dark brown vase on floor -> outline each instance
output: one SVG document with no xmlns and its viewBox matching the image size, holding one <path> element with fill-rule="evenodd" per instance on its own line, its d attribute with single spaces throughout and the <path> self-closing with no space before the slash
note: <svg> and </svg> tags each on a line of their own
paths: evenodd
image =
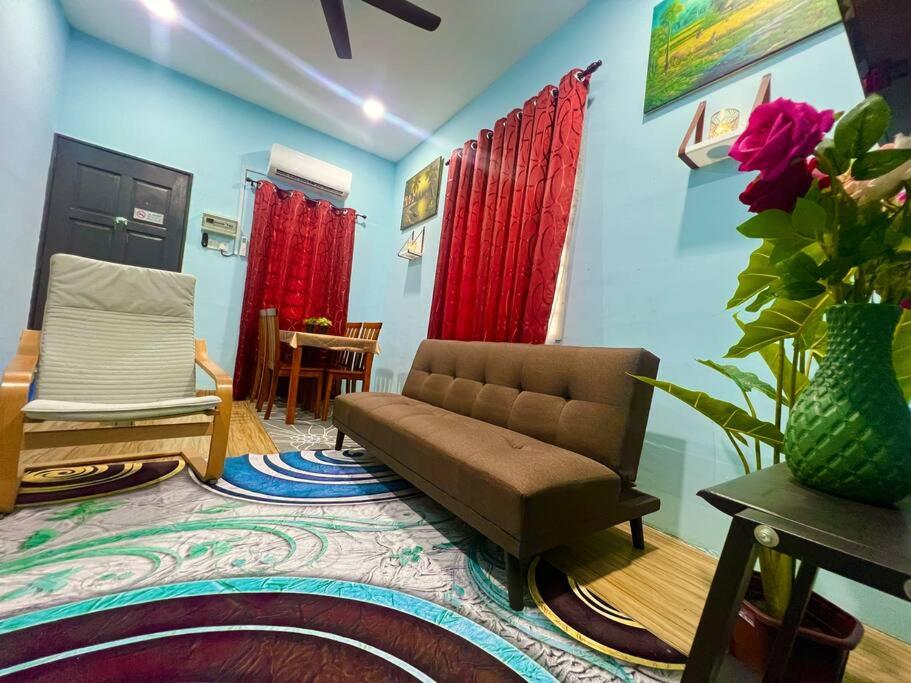
<svg viewBox="0 0 911 683">
<path fill-rule="evenodd" d="M 849 654 L 858 645 L 864 632 L 862 624 L 855 618 L 813 592 L 788 663 L 786 679 L 806 683 L 835 683 L 842 680 Z M 766 614 L 759 605 L 762 597 L 762 584 L 758 573 L 754 573 L 735 625 L 730 647 L 731 655 L 759 673 L 764 673 L 781 621 Z"/>
</svg>

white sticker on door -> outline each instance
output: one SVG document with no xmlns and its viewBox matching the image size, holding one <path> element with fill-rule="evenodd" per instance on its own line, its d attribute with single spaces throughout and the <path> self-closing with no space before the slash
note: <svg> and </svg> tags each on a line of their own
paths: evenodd
<svg viewBox="0 0 911 683">
<path fill-rule="evenodd" d="M 134 219 L 158 225 L 163 225 L 165 216 L 161 213 L 155 212 L 140 208 L 134 207 L 133 216 Z"/>
</svg>

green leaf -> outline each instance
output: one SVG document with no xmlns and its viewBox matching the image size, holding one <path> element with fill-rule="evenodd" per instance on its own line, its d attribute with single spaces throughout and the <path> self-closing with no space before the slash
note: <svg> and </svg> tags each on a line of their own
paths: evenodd
<svg viewBox="0 0 911 683">
<path fill-rule="evenodd" d="M 764 241 L 762 245 L 751 253 L 747 267 L 738 277 L 738 287 L 734 294 L 727 304 L 728 309 L 739 306 L 764 290 L 777 280 L 777 275 L 775 270 L 768 261 L 774 245 L 768 241 Z"/>
<path fill-rule="evenodd" d="M 817 282 L 820 276 L 819 269 L 814 259 L 803 252 L 798 252 L 775 266 L 781 278 L 781 284 L 777 291 L 779 295 L 795 301 L 805 300 L 817 296 L 825 291 L 825 287 Z"/>
<path fill-rule="evenodd" d="M 777 296 L 794 301 L 802 301 L 811 299 L 825 292 L 825 287 L 817 282 L 795 281 L 783 282 L 777 293 Z"/>
<path fill-rule="evenodd" d="M 637 379 L 664 391 L 684 402 L 727 431 L 742 437 L 755 438 L 773 447 L 783 446 L 783 434 L 771 423 L 754 418 L 747 412 L 735 405 L 712 397 L 703 392 L 693 391 L 667 382 L 645 377 L 632 375 Z"/>
<path fill-rule="evenodd" d="M 698 362 L 717 371 L 730 379 L 743 391 L 748 393 L 754 390 L 759 391 L 773 400 L 776 398 L 776 393 L 773 387 L 761 379 L 754 373 L 742 370 L 734 365 L 724 364 L 720 364 L 710 360 L 698 360 Z"/>
<path fill-rule="evenodd" d="M 745 310 L 749 312 L 754 313 L 759 311 L 775 298 L 775 293 L 771 287 L 759 293 L 753 301 L 749 305 L 745 307 Z"/>
<path fill-rule="evenodd" d="M 774 265 L 779 263 L 789 258 L 795 254 L 810 247 L 815 241 L 795 233 L 784 238 L 773 240 L 774 246 L 769 258 L 770 262 Z"/>
<path fill-rule="evenodd" d="M 911 160 L 911 149 L 885 149 L 868 152 L 856 160 L 852 168 L 852 176 L 857 180 L 868 180 L 880 177 L 896 169 Z"/>
<path fill-rule="evenodd" d="M 803 252 L 798 252 L 787 259 L 776 265 L 776 269 L 781 277 L 796 281 L 809 282 L 814 282 L 819 278 L 820 274 L 819 268 L 813 258 Z"/>
<path fill-rule="evenodd" d="M 20 544 L 19 549 L 20 551 L 29 550 L 45 544 L 58 536 L 59 532 L 53 529 L 46 528 L 37 530 L 34 532 Z"/>
<path fill-rule="evenodd" d="M 777 386 L 777 374 L 779 369 L 780 355 L 780 349 L 778 341 L 769 344 L 758 350 L 758 352 L 769 368 Z M 785 406 L 789 406 L 789 398 L 792 392 L 791 386 L 792 364 L 790 360 L 786 356 L 784 360 L 784 368 L 783 387 L 784 391 L 783 402 Z M 796 375 L 796 396 L 799 396 L 802 391 L 809 383 L 809 379 L 805 374 L 798 372 Z M 742 330 L 746 331 L 746 323 L 736 318 L 735 319 Z"/>
<path fill-rule="evenodd" d="M 848 160 L 845 160 L 837 151 L 833 138 L 826 138 L 816 147 L 815 154 L 818 161 L 820 170 L 830 176 L 837 176 L 842 174 L 848 170 Z"/>
<path fill-rule="evenodd" d="M 745 324 L 743 338 L 729 350 L 725 357 L 744 357 L 763 348 L 772 342 L 798 336 L 819 318 L 832 302 L 828 293 L 815 298 L 803 301 L 794 301 L 783 298 L 777 299 L 773 305 L 762 311 L 756 320 Z"/>
<path fill-rule="evenodd" d="M 803 350 L 811 352 L 813 355 L 821 357 L 827 355 L 828 337 L 828 329 L 827 322 L 820 317 L 816 322 L 808 326 L 800 335 L 800 343 Z"/>
<path fill-rule="evenodd" d="M 817 239 L 817 234 L 821 234 L 825 229 L 827 222 L 827 214 L 824 208 L 818 204 L 803 198 L 799 198 L 796 203 L 795 208 L 791 217 L 792 226 L 797 233 L 812 240 Z"/>
<path fill-rule="evenodd" d="M 751 238 L 771 239 L 785 237 L 791 233 L 791 223 L 789 213 L 776 209 L 771 209 L 762 212 L 743 223 L 736 229 L 745 236 Z"/>
<path fill-rule="evenodd" d="M 834 141 L 836 150 L 840 156 L 847 159 L 858 158 L 865 154 L 885 133 L 891 118 L 891 110 L 885 100 L 879 94 L 873 94 L 844 115 L 839 122 L 835 129 Z"/>
<path fill-rule="evenodd" d="M 899 383 L 902 389 L 905 399 L 911 401 L 911 311 L 904 310 L 897 326 L 893 343 L 893 363 Z"/>
</svg>

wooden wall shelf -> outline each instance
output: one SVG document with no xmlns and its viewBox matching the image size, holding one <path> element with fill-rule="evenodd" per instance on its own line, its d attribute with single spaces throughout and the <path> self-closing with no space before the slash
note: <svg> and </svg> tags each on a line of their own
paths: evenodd
<svg viewBox="0 0 911 683">
<path fill-rule="evenodd" d="M 423 227 L 419 232 L 412 231 L 411 235 L 397 254 L 400 257 L 409 261 L 419 259 L 423 256 L 424 236 L 425 232 Z"/>
<path fill-rule="evenodd" d="M 717 137 L 704 140 L 705 118 L 707 102 L 703 100 L 699 104 L 685 136 L 678 149 L 678 157 L 688 166 L 694 170 L 713 164 L 726 158 L 731 147 L 736 140 L 745 129 L 748 121 L 744 120 L 737 131 Z M 771 97 L 771 74 L 765 74 L 762 78 L 751 112 L 761 104 L 769 102 Z"/>
</svg>

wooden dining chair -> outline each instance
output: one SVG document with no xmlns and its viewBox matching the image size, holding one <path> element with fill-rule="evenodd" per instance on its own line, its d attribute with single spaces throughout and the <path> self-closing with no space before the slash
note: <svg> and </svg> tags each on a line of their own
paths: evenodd
<svg viewBox="0 0 911 683">
<path fill-rule="evenodd" d="M 263 385 L 263 378 L 265 374 L 265 365 L 267 341 L 266 318 L 269 315 L 275 315 L 275 309 L 262 309 L 259 311 L 258 326 L 258 330 L 256 354 L 256 363 L 254 373 L 254 379 L 249 396 L 250 400 L 256 404 L 257 410 L 261 409 L 262 402 L 260 397 L 265 393 L 262 391 Z"/>
<path fill-rule="evenodd" d="M 329 406 L 335 384 L 344 380 L 349 391 L 356 390 L 356 382 L 361 381 L 361 391 L 369 391 L 370 385 L 370 374 L 372 366 L 372 354 L 359 352 L 349 352 L 352 356 L 350 367 L 330 367 L 326 373 L 326 378 L 323 385 L 323 398 L 321 410 L 321 420 L 328 420 Z M 382 322 L 366 322 L 362 324 L 359 338 L 363 339 L 378 340 L 382 326 Z"/>
<path fill-rule="evenodd" d="M 329 367 L 351 369 L 354 361 L 355 352 L 349 351 L 341 351 L 339 352 L 334 352 L 334 357 L 330 360 Z M 344 334 L 345 337 L 354 338 L 359 338 L 364 323 L 360 322 L 347 322 Z M 346 387 L 346 391 L 351 391 L 351 380 L 345 380 Z"/>
<path fill-rule="evenodd" d="M 271 415 L 277 391 L 278 379 L 282 377 L 290 377 L 292 370 L 291 362 L 282 360 L 279 324 L 279 317 L 276 310 L 274 315 L 265 315 L 266 325 L 266 347 L 265 370 L 263 382 L 268 400 L 267 407 L 264 417 L 267 421 Z M 316 389 L 313 407 L 314 415 L 318 411 L 325 371 L 323 366 L 317 367 L 301 367 L 298 375 L 299 379 L 311 379 L 316 381 Z M 268 384 L 266 384 L 266 375 L 268 375 Z M 257 410 L 262 406 L 258 405 Z"/>
</svg>

